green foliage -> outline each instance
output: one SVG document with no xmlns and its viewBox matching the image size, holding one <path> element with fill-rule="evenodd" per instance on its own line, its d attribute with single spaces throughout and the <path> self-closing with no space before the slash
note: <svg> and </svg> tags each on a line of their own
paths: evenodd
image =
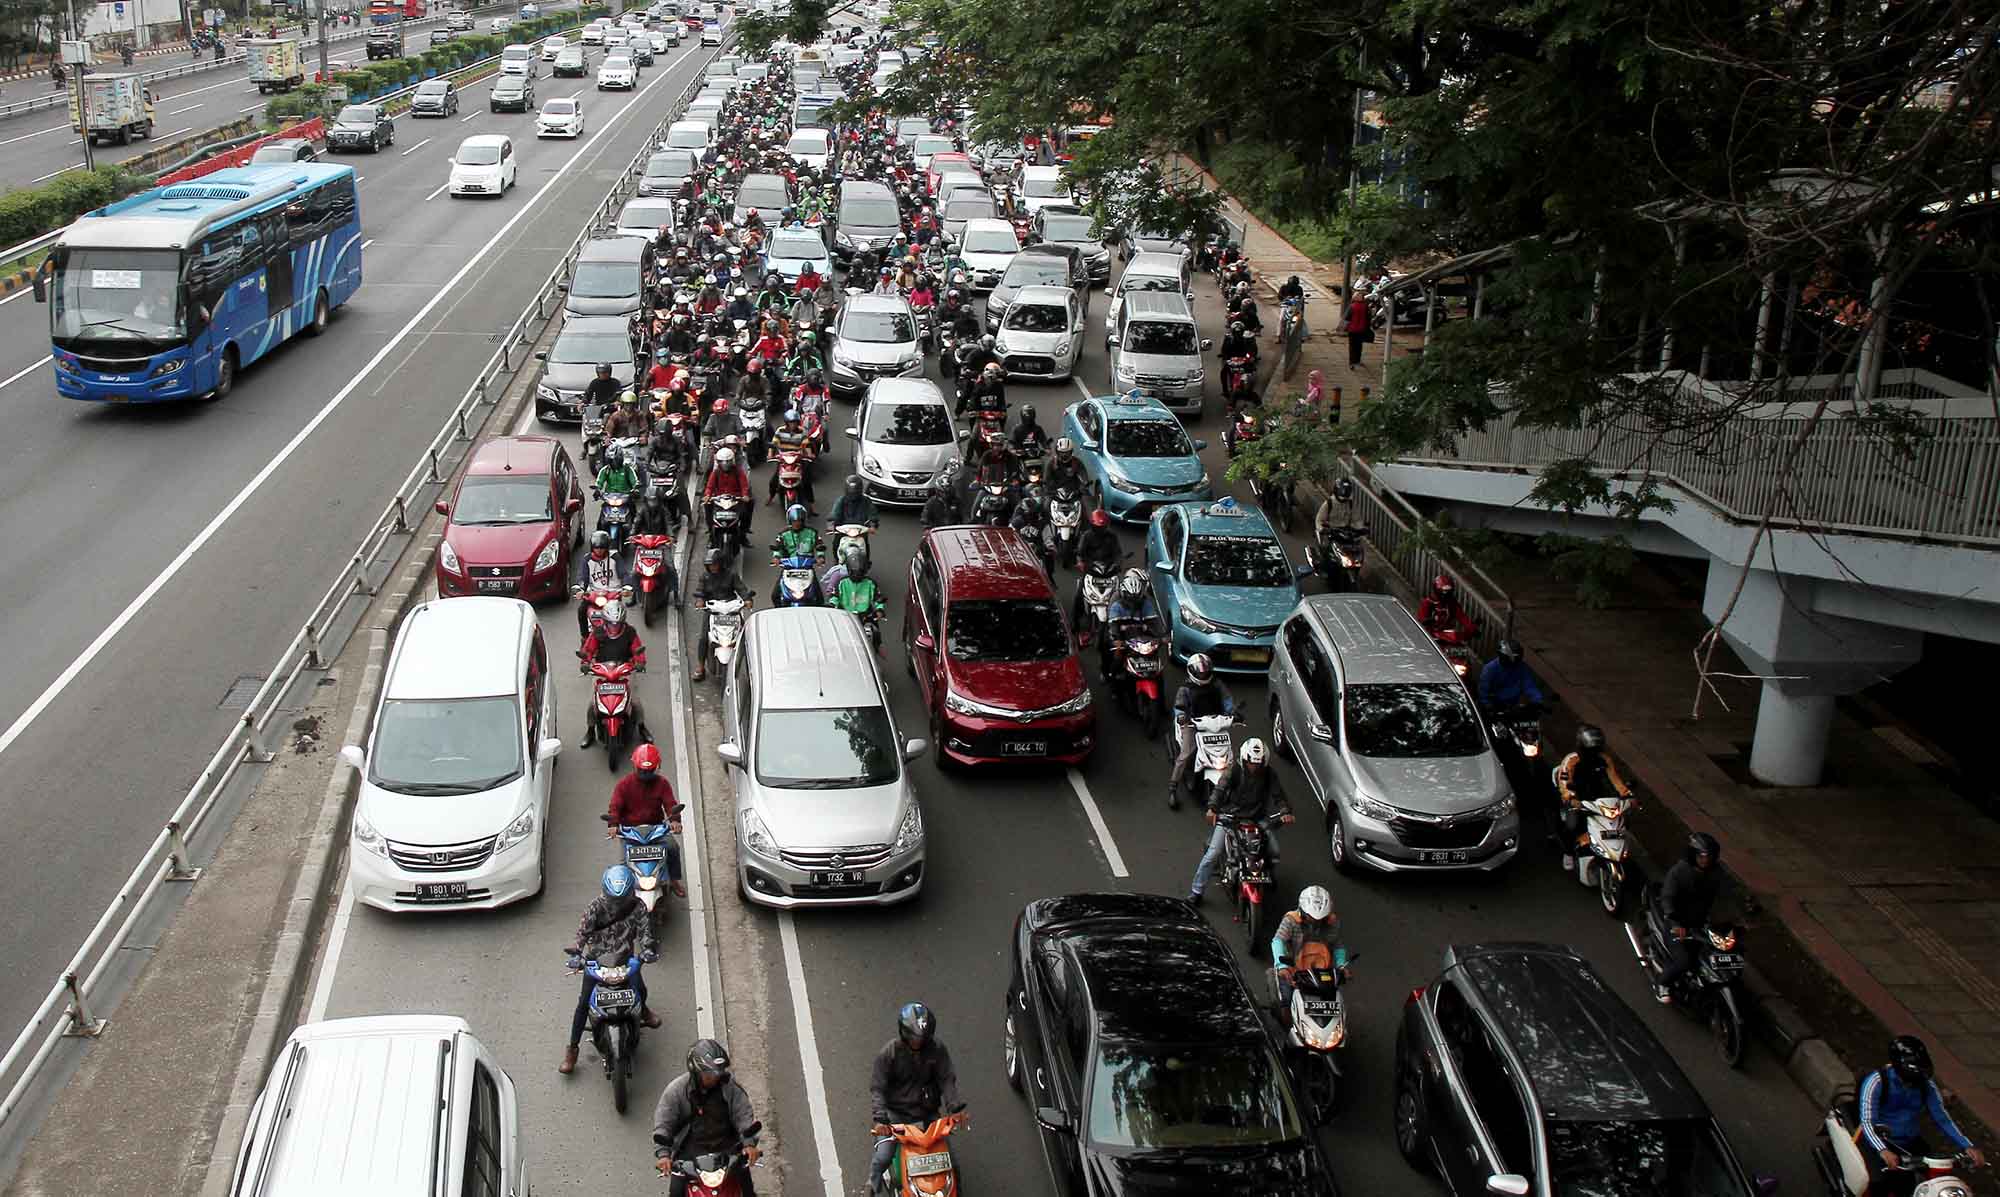
<svg viewBox="0 0 2000 1197">
<path fill-rule="evenodd" d="M 102 165 L 91 171 L 69 171 L 38 187 L 13 188 L 0 197 L 0 244 L 12 245 L 27 241 L 70 223 L 83 213 L 150 186 L 150 176 L 137 174 L 115 165 Z"/>
<path fill-rule="evenodd" d="M 1622 591 L 1622 584 L 1629 576 L 1637 556 L 1629 541 L 1620 534 L 1599 539 L 1579 537 L 1551 532 L 1537 538 L 1536 545 L 1554 575 L 1574 584 L 1577 600 L 1585 606 L 1598 609 L 1608 606 Z"/>
<path fill-rule="evenodd" d="M 1303 407 L 1302 396 L 1295 395 L 1267 405 L 1264 425 L 1257 439 L 1241 445 L 1224 474 L 1229 481 L 1245 481 L 1253 477 L 1264 481 L 1276 476 L 1288 476 L 1296 481 L 1307 481 L 1325 490 L 1342 471 L 1338 460 L 1346 447 L 1339 426 L 1324 422 L 1319 409 Z"/>
<path fill-rule="evenodd" d="M 335 81 L 348 89 L 350 97 L 373 92 L 377 83 L 371 74 L 361 70 L 351 70 L 336 74 Z"/>
</svg>

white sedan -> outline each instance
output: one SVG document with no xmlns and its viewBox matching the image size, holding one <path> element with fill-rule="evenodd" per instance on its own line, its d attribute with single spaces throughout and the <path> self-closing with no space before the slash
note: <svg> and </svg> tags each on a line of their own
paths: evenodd
<svg viewBox="0 0 2000 1197">
<path fill-rule="evenodd" d="M 575 99 L 565 98 L 553 98 L 545 102 L 538 115 L 536 132 L 538 137 L 580 137 L 585 131 L 585 119 L 581 103 Z"/>
<path fill-rule="evenodd" d="M 614 55 L 607 58 L 600 67 L 596 79 L 597 90 L 620 89 L 631 90 L 636 84 L 636 71 L 630 59 L 621 55 Z"/>
<path fill-rule="evenodd" d="M 466 138 L 449 161 L 451 169 L 448 179 L 448 194 L 454 197 L 464 195 L 501 195 L 517 181 L 518 166 L 509 136 L 496 134 L 481 134 Z"/>
</svg>

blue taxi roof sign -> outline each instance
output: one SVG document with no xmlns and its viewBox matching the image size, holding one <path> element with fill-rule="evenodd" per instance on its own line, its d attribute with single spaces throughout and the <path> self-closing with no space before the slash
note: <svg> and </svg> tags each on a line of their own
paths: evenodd
<svg viewBox="0 0 2000 1197">
<path fill-rule="evenodd" d="M 1210 504 L 1205 510 L 1205 514 L 1212 516 L 1233 517 L 1247 517 L 1247 512 L 1240 508 L 1233 497 L 1225 496 Z"/>
</svg>

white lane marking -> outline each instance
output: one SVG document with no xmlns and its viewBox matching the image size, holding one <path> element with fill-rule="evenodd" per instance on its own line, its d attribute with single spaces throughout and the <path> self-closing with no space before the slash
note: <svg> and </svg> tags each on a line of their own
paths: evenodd
<svg viewBox="0 0 2000 1197">
<path fill-rule="evenodd" d="M 581 151 L 563 163 L 497 232 L 476 252 L 244 486 L 48 686 L 0 736 L 0 756 L 4 754 L 94 660 L 180 572 L 250 498 L 361 385 L 488 254 L 513 230 L 582 158 Z M 639 106 L 633 105 L 614 113 L 580 150 L 586 151 L 615 128 L 622 118 Z"/>
<path fill-rule="evenodd" d="M 1078 391 L 1087 399 L 1093 397 L 1093 394 L 1080 378 L 1072 376 L 1072 381 Z"/>
<path fill-rule="evenodd" d="M 795 1021 L 795 1030 L 813 1125 L 816 1151 L 820 1161 L 820 1176 L 826 1197 L 842 1197 L 845 1191 L 828 1106 L 822 1067 L 819 1056 L 793 914 L 782 910 L 777 917 Z"/>
<path fill-rule="evenodd" d="M 307 1012 L 306 1022 L 317 1022 L 323 1019 L 332 994 L 333 983 L 353 912 L 355 888 L 343 875 L 339 903 L 331 926 L 310 1005 Z"/>
<path fill-rule="evenodd" d="M 244 108 L 239 110 L 239 113 L 250 113 L 262 111 L 267 107 L 263 104 L 259 104 Z"/>
<path fill-rule="evenodd" d="M 479 114 L 475 112 L 462 117 L 460 123 L 466 123 L 476 118 Z"/>
<path fill-rule="evenodd" d="M 436 189 L 424 197 L 425 203 L 435 198 L 441 193 L 447 190 L 450 184 L 448 179 L 446 183 L 442 184 Z"/>
<path fill-rule="evenodd" d="M 26 376 L 38 370 L 52 361 L 52 355 L 45 355 L 37 362 L 5 379 L 0 381 L 0 390 L 4 388 Z"/>
<path fill-rule="evenodd" d="M 170 138 L 193 130 L 192 126 L 186 127 L 163 134 L 158 134 L 157 137 Z"/>
<path fill-rule="evenodd" d="M 75 163 L 58 170 L 38 177 L 29 181 L 34 182 L 38 182 L 55 177 L 60 174 L 79 169 L 82 167 L 82 163 Z"/>
<path fill-rule="evenodd" d="M 204 104 L 196 104 L 187 107 L 168 111 L 163 115 L 176 115 L 204 107 Z"/>
<path fill-rule="evenodd" d="M 401 156 L 408 156 L 431 142 L 433 138 L 426 138 L 402 152 Z"/>
<path fill-rule="evenodd" d="M 687 906 L 698 1037 L 712 1037 L 716 1034 L 715 993 L 710 968 L 708 922 L 709 905 L 705 885 L 705 856 L 702 835 L 702 813 L 689 809 L 683 813 L 683 874 L 688 891 Z M 692 793 L 690 782 L 692 767 L 688 746 L 693 732 L 689 720 L 692 710 L 691 696 L 686 693 L 686 671 L 683 645 L 684 627 L 682 610 L 677 605 L 668 611 L 668 641 L 670 692 L 675 719 L 674 750 L 677 779 L 683 801 Z M 682 538 L 689 550 L 676 567 L 684 580 L 692 560 L 693 537 Z M 704 800 L 731 801 L 729 794 L 711 799 L 704 793 Z"/>
<path fill-rule="evenodd" d="M 371 238 L 362 242 L 361 248 L 364 251 L 375 242 L 375 239 Z"/>
<path fill-rule="evenodd" d="M 1082 775 L 1074 767 L 1066 770 L 1070 783 L 1077 796 L 1096 835 L 1107 862 L 1114 877 L 1125 878 L 1130 875 L 1108 827 Z"/>
<path fill-rule="evenodd" d="M 69 126 L 59 126 L 0 140 L 0 146 L 11 144 L 50 133 L 71 131 Z"/>
</svg>

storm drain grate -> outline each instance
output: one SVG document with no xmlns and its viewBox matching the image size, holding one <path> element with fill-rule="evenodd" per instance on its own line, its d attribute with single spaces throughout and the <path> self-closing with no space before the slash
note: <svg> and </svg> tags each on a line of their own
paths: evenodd
<svg viewBox="0 0 2000 1197">
<path fill-rule="evenodd" d="M 228 689 L 218 705 L 219 709 L 237 712 L 247 711 L 251 702 L 266 679 L 261 675 L 240 675 Z"/>
</svg>

